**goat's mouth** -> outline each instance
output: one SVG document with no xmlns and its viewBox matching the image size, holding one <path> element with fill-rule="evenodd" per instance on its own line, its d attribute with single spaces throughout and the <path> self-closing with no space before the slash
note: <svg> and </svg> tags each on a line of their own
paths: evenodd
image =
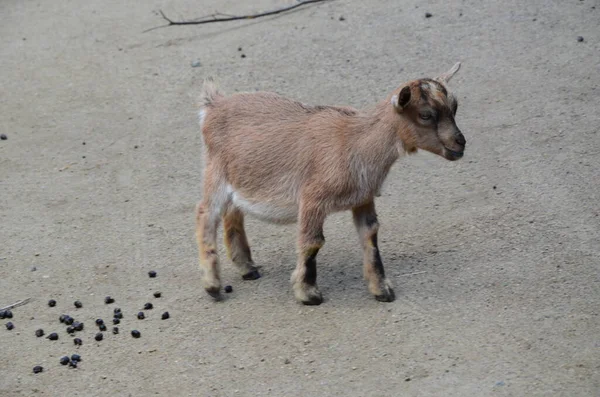
<svg viewBox="0 0 600 397">
<path fill-rule="evenodd" d="M 459 159 L 463 157 L 464 153 L 464 149 L 460 151 L 455 151 L 450 149 L 446 147 L 444 147 L 444 157 L 450 161 L 454 161 Z"/>
</svg>

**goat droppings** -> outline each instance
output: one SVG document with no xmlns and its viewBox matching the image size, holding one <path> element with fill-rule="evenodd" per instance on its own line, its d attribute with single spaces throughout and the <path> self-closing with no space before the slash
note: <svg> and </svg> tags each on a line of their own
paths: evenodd
<svg viewBox="0 0 600 397">
<path fill-rule="evenodd" d="M 157 272 L 155 271 L 149 271 L 148 274 L 150 278 L 155 278 L 157 274 Z"/>
<path fill-rule="evenodd" d="M 120 323 L 120 319 L 118 318 L 113 318 L 112 322 L 114 326 L 115 325 L 116 325 Z"/>
<path fill-rule="evenodd" d="M 71 356 L 71 360 L 74 361 L 82 361 L 81 358 L 82 357 L 78 354 L 74 354 Z"/>
<path fill-rule="evenodd" d="M 107 329 L 106 325 L 104 324 L 102 324 L 99 326 L 99 330 L 102 331 L 106 331 Z"/>
<path fill-rule="evenodd" d="M 162 321 L 163 320 L 169 319 L 170 315 L 169 316 L 169 312 L 164 312 L 161 317 Z"/>
<path fill-rule="evenodd" d="M 426 19 L 427 18 L 431 18 L 433 15 L 431 13 L 427 12 L 425 14 Z"/>
<path fill-rule="evenodd" d="M 52 299 L 48 301 L 48 306 L 51 307 L 55 307 L 57 302 L 54 300 Z"/>
<path fill-rule="evenodd" d="M 103 334 L 101 333 L 97 333 L 95 336 L 95 340 L 98 341 L 102 341 L 103 339 Z"/>
<path fill-rule="evenodd" d="M 79 338 L 75 338 L 73 341 L 75 345 L 80 346 L 82 345 L 82 340 Z"/>
<path fill-rule="evenodd" d="M 104 321 L 101 319 L 96 319 L 95 321 L 96 325 L 100 326 L 100 325 L 104 324 Z"/>
<path fill-rule="evenodd" d="M 113 327 L 112 329 L 112 333 L 116 335 L 117 334 L 119 333 L 119 328 L 117 327 Z"/>
<path fill-rule="evenodd" d="M 43 372 L 43 367 L 41 366 L 36 366 L 33 368 L 33 372 L 36 374 Z"/>
<path fill-rule="evenodd" d="M 131 333 L 131 335 L 135 338 L 140 338 L 141 334 L 140 332 L 136 330 L 132 330 Z"/>
<path fill-rule="evenodd" d="M 61 357 L 59 361 L 61 365 L 65 365 L 69 364 L 70 360 L 68 356 L 65 356 Z"/>
<path fill-rule="evenodd" d="M 583 42 L 584 40 L 585 39 L 581 36 L 578 36 L 577 39 L 578 42 Z"/>
<path fill-rule="evenodd" d="M 233 289 L 231 285 L 226 285 L 224 289 L 225 293 L 231 293 Z"/>
<path fill-rule="evenodd" d="M 35 331 L 35 333 L 36 337 L 41 337 L 45 334 L 44 333 L 43 329 L 39 329 Z"/>
<path fill-rule="evenodd" d="M 153 309 L 153 304 L 151 303 L 146 303 L 144 306 L 144 310 L 148 310 Z"/>
<path fill-rule="evenodd" d="M 6 326 L 7 330 L 13 330 L 14 328 L 14 324 L 12 322 L 8 322 L 7 324 L 6 322 Z"/>
<path fill-rule="evenodd" d="M 145 319 L 145 316 L 143 312 L 139 312 L 137 315 L 137 318 L 141 320 Z"/>
<path fill-rule="evenodd" d="M 105 301 L 104 299 L 105 304 L 110 304 L 114 303 L 115 300 L 112 297 L 109 296 L 105 297 Z"/>
<path fill-rule="evenodd" d="M 159 291 L 155 292 L 154 292 L 153 296 L 156 298 L 160 298 L 162 294 L 160 293 L 162 292 L 157 292 Z"/>
<path fill-rule="evenodd" d="M 75 301 L 74 304 L 75 307 L 78 308 L 82 308 L 83 306 L 81 302 L 79 301 Z"/>
<path fill-rule="evenodd" d="M 59 339 L 59 337 L 57 333 L 52 333 L 47 336 L 47 339 L 54 341 Z"/>
</svg>

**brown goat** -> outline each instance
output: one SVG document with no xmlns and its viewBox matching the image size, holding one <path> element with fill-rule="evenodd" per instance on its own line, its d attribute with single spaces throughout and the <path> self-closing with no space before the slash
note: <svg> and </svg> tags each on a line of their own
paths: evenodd
<svg viewBox="0 0 600 397">
<path fill-rule="evenodd" d="M 212 297 L 219 298 L 221 287 L 216 239 L 219 222 L 223 219 L 225 241 L 229 256 L 245 280 L 258 279 L 260 275 L 254 265 L 244 228 L 244 212 L 273 223 L 298 223 L 298 262 L 291 278 L 296 299 L 305 304 L 316 305 L 323 301 L 316 282 L 316 255 L 324 243 L 323 227 L 326 216 L 336 211 L 351 210 L 364 252 L 364 274 L 370 291 L 378 301 L 390 302 L 394 300 L 394 292 L 385 275 L 377 244 L 378 222 L 373 201 L 392 165 L 402 154 L 424 149 L 452 161 L 462 158 L 466 141 L 455 122 L 457 102 L 445 86 L 461 66 L 458 62 L 451 70 L 435 79 L 421 79 L 408 82 L 395 90 L 386 99 L 367 110 L 359 110 L 349 107 L 309 106 L 273 93 L 240 93 L 227 97 L 221 95 L 212 79 L 205 80 L 200 101 L 200 123 L 205 146 L 204 193 L 196 214 L 196 229 L 203 286 Z"/>
</svg>

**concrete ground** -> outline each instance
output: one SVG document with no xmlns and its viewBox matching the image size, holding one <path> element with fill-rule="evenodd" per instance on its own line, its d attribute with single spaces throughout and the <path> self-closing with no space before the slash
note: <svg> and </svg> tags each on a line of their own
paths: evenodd
<svg viewBox="0 0 600 397">
<path fill-rule="evenodd" d="M 173 18 L 191 18 L 216 12 L 239 14 L 292 4 L 293 0 L 221 1 L 164 0 L 144 2 L 7 0 L 0 3 L 0 131 L 9 139 L 0 141 L 0 307 L 30 297 L 32 302 L 13 309 L 15 330 L 0 329 L 0 396 L 152 396 L 598 396 L 600 388 L 600 173 L 599 100 L 600 88 L 600 3 L 592 0 L 477 1 L 473 0 L 335 1 L 303 7 L 291 13 L 256 20 L 142 31 L 163 24 L 158 9 Z M 468 140 L 466 158 L 453 164 L 426 152 L 401 160 L 393 169 L 377 204 L 381 222 L 380 243 L 384 264 L 398 296 L 393 304 L 378 303 L 368 293 L 362 278 L 361 255 L 349 213 L 336 214 L 326 221 L 326 244 L 319 256 L 319 284 L 326 300 L 319 308 L 296 304 L 288 280 L 295 263 L 295 228 L 247 222 L 255 260 L 262 266 L 262 279 L 244 283 L 224 259 L 223 280 L 235 290 L 221 303 L 213 303 L 201 288 L 194 234 L 194 209 L 201 192 L 201 149 L 194 102 L 203 76 L 217 75 L 224 91 L 272 90 L 308 103 L 365 106 L 381 99 L 406 80 L 444 72 L 459 60 L 463 67 L 450 84 L 460 101 L 457 122 Z M 106 334 L 102 342 L 94 342 L 95 318 L 109 320 L 114 306 L 124 309 L 120 335 Z M 85 323 L 83 346 L 76 348 L 58 318 L 64 312 Z M 60 366 L 59 357 L 77 352 L 84 358 L 76 370 Z M 58 342 L 33 336 L 37 328 L 60 333 Z M 145 302 L 155 303 L 144 321 L 134 318 Z M 143 333 L 139 340 L 128 335 L 134 327 Z M 117 299 L 113 306 L 102 303 L 107 294 Z M 40 375 L 31 373 L 36 364 L 46 368 Z M 146 276 L 149 269 L 159 272 L 154 280 Z M 59 303 L 52 309 L 45 303 L 52 298 Z M 167 309 L 172 318 L 159 320 Z M 77 298 L 84 308 L 72 307 Z"/>
</svg>

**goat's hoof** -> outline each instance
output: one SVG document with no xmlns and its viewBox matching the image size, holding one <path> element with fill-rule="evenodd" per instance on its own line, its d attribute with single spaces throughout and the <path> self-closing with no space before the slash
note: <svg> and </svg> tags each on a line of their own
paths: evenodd
<svg viewBox="0 0 600 397">
<path fill-rule="evenodd" d="M 243 275 L 242 276 L 243 280 L 255 280 L 260 278 L 261 276 L 257 269 L 254 269 L 249 272 Z"/>
<path fill-rule="evenodd" d="M 223 298 L 222 297 L 220 291 L 220 287 L 207 287 L 209 288 L 205 288 L 205 290 L 214 300 L 219 301 Z"/>
<path fill-rule="evenodd" d="M 320 296 L 311 296 L 306 300 L 302 300 L 301 303 L 308 306 L 319 305 L 323 302 L 323 300 L 322 296 L 318 295 Z"/>
<path fill-rule="evenodd" d="M 382 302 L 393 302 L 395 299 L 395 294 L 392 288 L 387 286 L 386 287 L 385 289 L 384 289 L 382 294 L 374 296 L 377 301 Z"/>
</svg>

